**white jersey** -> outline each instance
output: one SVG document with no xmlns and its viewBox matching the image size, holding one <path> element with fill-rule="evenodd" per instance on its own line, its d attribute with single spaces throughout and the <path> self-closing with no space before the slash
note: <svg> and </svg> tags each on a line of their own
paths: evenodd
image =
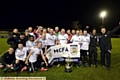
<svg viewBox="0 0 120 80">
<path fill-rule="evenodd" d="M 90 37 L 89 35 L 85 36 L 83 34 L 82 38 L 82 42 L 81 49 L 84 50 L 89 50 Z"/>
<path fill-rule="evenodd" d="M 29 60 L 29 62 L 36 62 L 37 60 L 37 56 L 41 54 L 43 54 L 43 53 L 42 49 L 40 49 L 36 47 L 35 46 L 32 50 L 33 52 L 30 57 Z"/>
<path fill-rule="evenodd" d="M 72 36 L 72 37 L 70 41 L 71 42 L 74 44 L 77 44 L 82 41 L 82 36 L 76 35 Z"/>
<path fill-rule="evenodd" d="M 33 41 L 28 40 L 26 43 L 26 47 L 30 48 L 36 46 L 38 46 L 36 45 L 38 44 Z"/>
<path fill-rule="evenodd" d="M 47 40 L 45 39 L 41 39 L 41 38 L 37 41 L 40 42 L 41 40 L 42 44 L 42 48 L 45 48 L 48 44 Z"/>
<path fill-rule="evenodd" d="M 25 47 L 24 47 L 21 49 L 17 48 L 15 52 L 15 58 L 18 60 L 22 60 L 26 58 L 27 56 L 27 52 L 29 48 Z"/>
<path fill-rule="evenodd" d="M 54 34 L 52 35 L 50 34 L 46 34 L 46 38 L 48 43 L 48 45 L 55 45 L 55 41 L 57 38 Z"/>
<path fill-rule="evenodd" d="M 68 40 L 68 35 L 67 34 L 61 35 L 63 34 L 59 34 L 58 37 L 59 42 L 60 40 L 60 44 L 67 44 Z"/>
</svg>

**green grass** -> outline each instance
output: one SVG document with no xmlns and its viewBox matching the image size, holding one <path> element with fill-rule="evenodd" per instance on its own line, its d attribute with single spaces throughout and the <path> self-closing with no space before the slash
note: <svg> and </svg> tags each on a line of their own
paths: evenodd
<svg viewBox="0 0 120 80">
<path fill-rule="evenodd" d="M 25 76 L 30 77 L 46 77 L 47 79 L 48 80 L 118 80 L 120 77 L 120 46 L 119 48 L 120 44 L 119 42 L 120 40 L 119 38 L 113 38 L 112 41 L 113 46 L 112 55 L 112 61 L 111 68 L 110 72 L 109 70 L 106 70 L 106 68 L 102 67 L 99 65 L 98 64 L 98 68 L 92 67 L 94 66 L 90 67 L 87 67 L 87 68 L 83 66 L 79 67 L 80 68 L 73 67 L 72 70 L 74 70 L 70 73 L 68 73 L 64 72 L 64 66 L 61 66 L 58 68 L 55 66 L 51 68 L 48 68 L 50 69 L 46 72 L 40 72 L 40 71 L 33 73 L 28 74 L 27 72 L 22 72 L 19 74 L 19 78 L 21 76 L 27 77 Z M 0 39 L 0 55 L 8 49 L 9 45 L 6 44 L 6 39 Z M 2 75 L 3 72 L 1 68 L 0 71 L 0 76 L 15 76 L 15 73 L 8 72 L 6 75 Z M 100 62 L 100 54 L 98 50 L 98 59 Z"/>
</svg>

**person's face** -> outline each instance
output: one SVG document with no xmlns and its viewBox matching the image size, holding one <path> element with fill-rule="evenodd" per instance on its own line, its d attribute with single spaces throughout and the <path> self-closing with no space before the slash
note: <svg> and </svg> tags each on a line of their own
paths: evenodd
<svg viewBox="0 0 120 80">
<path fill-rule="evenodd" d="M 20 35 L 20 38 L 23 39 L 26 37 L 24 35 Z"/>
<path fill-rule="evenodd" d="M 79 30 L 78 31 L 77 29 L 76 34 L 79 35 Z"/>
<path fill-rule="evenodd" d="M 106 29 L 104 28 L 102 28 L 101 31 L 102 34 L 105 34 L 106 33 Z"/>
<path fill-rule="evenodd" d="M 96 30 L 93 30 L 92 33 L 94 36 L 96 34 Z"/>
<path fill-rule="evenodd" d="M 50 32 L 50 28 L 47 28 L 47 31 Z"/>
<path fill-rule="evenodd" d="M 42 46 L 42 42 L 39 42 L 38 44 L 38 48 L 41 48 Z"/>
<path fill-rule="evenodd" d="M 13 31 L 14 33 L 18 33 L 18 29 L 14 29 Z"/>
<path fill-rule="evenodd" d="M 13 54 L 14 50 L 13 48 L 9 48 L 8 52 L 10 53 L 8 54 Z"/>
<path fill-rule="evenodd" d="M 30 37 L 30 41 L 34 41 L 34 37 Z"/>
<path fill-rule="evenodd" d="M 25 35 L 28 36 L 29 34 L 29 32 L 25 32 Z"/>
<path fill-rule="evenodd" d="M 70 34 L 70 30 L 67 30 L 67 34 Z"/>
<path fill-rule="evenodd" d="M 23 48 L 23 44 L 18 44 L 18 48 L 22 49 Z"/>
<path fill-rule="evenodd" d="M 83 32 L 84 35 L 87 35 L 87 31 L 85 29 Z"/>
<path fill-rule="evenodd" d="M 57 27 L 55 27 L 55 31 L 59 31 L 59 28 Z"/>
<path fill-rule="evenodd" d="M 83 34 L 81 29 L 79 32 L 79 35 L 82 35 Z"/>
<path fill-rule="evenodd" d="M 61 32 L 63 35 L 65 33 L 65 29 L 62 29 Z"/>
<path fill-rule="evenodd" d="M 75 30 L 72 30 L 72 34 L 75 34 Z"/>
<path fill-rule="evenodd" d="M 53 33 L 53 29 L 50 29 L 50 33 Z"/>
</svg>

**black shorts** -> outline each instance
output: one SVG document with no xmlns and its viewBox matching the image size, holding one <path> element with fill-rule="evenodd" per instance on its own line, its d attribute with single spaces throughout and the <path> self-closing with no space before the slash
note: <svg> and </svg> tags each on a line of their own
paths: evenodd
<svg viewBox="0 0 120 80">
<path fill-rule="evenodd" d="M 47 49 L 48 49 L 51 47 L 55 45 L 47 45 Z"/>
<path fill-rule="evenodd" d="M 45 48 L 42 48 L 43 52 L 44 55 L 45 52 Z"/>
<path fill-rule="evenodd" d="M 84 56 L 88 56 L 87 55 L 88 50 L 80 50 L 80 57 Z"/>
</svg>

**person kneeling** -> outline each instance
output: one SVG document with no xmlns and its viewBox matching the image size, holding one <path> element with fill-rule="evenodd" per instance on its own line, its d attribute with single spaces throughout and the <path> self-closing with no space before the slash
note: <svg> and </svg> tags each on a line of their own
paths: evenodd
<svg viewBox="0 0 120 80">
<path fill-rule="evenodd" d="M 1 60 L 2 64 L 1 63 L 1 68 L 3 68 L 4 72 L 3 74 L 6 74 L 7 70 L 7 68 L 12 69 L 10 70 L 14 71 L 14 67 L 13 67 L 15 59 L 14 52 L 14 50 L 11 46 L 8 51 L 4 53 Z"/>
<path fill-rule="evenodd" d="M 48 64 L 45 57 L 41 48 L 42 48 L 42 42 L 39 42 L 37 46 L 37 47 L 32 48 L 30 52 L 27 57 L 26 61 L 25 62 L 27 65 L 30 64 L 29 67 L 29 72 L 34 72 L 38 69 L 36 68 L 39 68 L 42 63 L 41 64 L 42 60 L 42 58 L 45 63 L 47 67 L 48 65 Z M 41 71 L 46 71 L 47 69 L 43 67 L 43 64 L 41 67 Z"/>
</svg>

